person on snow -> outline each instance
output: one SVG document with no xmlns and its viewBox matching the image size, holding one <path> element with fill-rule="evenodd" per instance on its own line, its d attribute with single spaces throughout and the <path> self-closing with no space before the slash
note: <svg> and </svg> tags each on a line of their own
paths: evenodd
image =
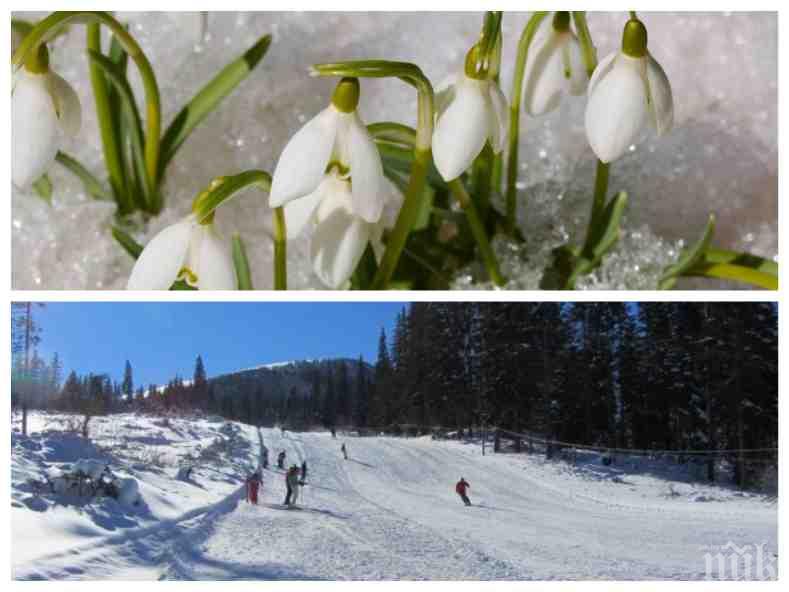
<svg viewBox="0 0 789 592">
<path fill-rule="evenodd" d="M 285 476 L 286 488 L 286 497 L 284 503 L 285 506 L 289 506 L 296 503 L 298 497 L 299 477 L 299 470 L 296 465 L 292 465 L 288 470 Z"/>
<path fill-rule="evenodd" d="M 348 456 L 347 449 L 345 443 L 343 443 L 341 447 L 341 450 L 343 454 L 345 460 L 348 460 Z"/>
<path fill-rule="evenodd" d="M 262 468 L 264 469 L 268 469 L 269 465 L 269 453 L 268 449 L 264 446 L 263 445 L 262 452 Z"/>
<path fill-rule="evenodd" d="M 286 453 L 284 450 L 279 453 L 277 462 L 278 466 L 278 468 L 283 469 L 286 467 L 284 465 L 286 457 Z"/>
<path fill-rule="evenodd" d="M 300 485 L 304 485 L 306 480 L 307 472 L 307 464 L 305 459 L 302 463 L 301 468 L 301 476 Z"/>
<path fill-rule="evenodd" d="M 332 438 L 336 438 L 336 430 L 333 426 L 330 430 L 332 437 Z"/>
<path fill-rule="evenodd" d="M 457 483 L 455 488 L 456 492 L 461 498 L 466 506 L 470 506 L 471 504 L 466 492 L 470 486 L 468 482 L 467 483 L 463 477 L 461 477 L 460 481 Z"/>
<path fill-rule="evenodd" d="M 257 471 L 248 477 L 246 484 L 247 486 L 247 502 L 257 505 L 258 501 L 258 492 L 259 488 L 262 484 L 260 475 Z"/>
</svg>

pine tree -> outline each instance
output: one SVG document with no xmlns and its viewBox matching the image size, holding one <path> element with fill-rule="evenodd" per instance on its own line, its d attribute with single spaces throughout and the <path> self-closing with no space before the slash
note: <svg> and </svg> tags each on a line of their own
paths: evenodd
<svg viewBox="0 0 789 592">
<path fill-rule="evenodd" d="M 132 367 L 128 359 L 126 360 L 124 372 L 124 376 L 122 386 L 122 392 L 128 405 L 131 406 L 133 402 L 134 389 L 133 374 Z"/>
</svg>

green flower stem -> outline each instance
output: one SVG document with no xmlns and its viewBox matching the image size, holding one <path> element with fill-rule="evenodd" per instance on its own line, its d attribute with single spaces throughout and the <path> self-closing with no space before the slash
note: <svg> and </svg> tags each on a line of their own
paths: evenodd
<svg viewBox="0 0 789 592">
<path fill-rule="evenodd" d="M 12 58 L 12 66 L 19 67 L 31 51 L 38 52 L 38 48 L 56 35 L 61 28 L 71 23 L 101 24 L 109 28 L 138 67 L 146 96 L 146 130 L 145 147 L 146 169 L 149 176 L 151 186 L 156 187 L 158 180 L 157 176 L 161 125 L 161 109 L 158 85 L 151 64 L 136 41 L 116 19 L 106 12 L 82 11 L 66 12 L 61 11 L 53 13 L 35 25 L 32 31 L 25 37 Z M 100 52 L 100 48 L 92 48 Z"/>
<path fill-rule="evenodd" d="M 477 50 L 473 54 L 477 58 L 474 67 L 474 76 L 480 79 L 488 79 L 491 72 L 494 76 L 498 71 L 497 56 L 497 46 L 500 46 L 500 40 L 502 13 L 501 11 L 486 11 L 481 32 L 480 38 L 476 46 Z"/>
<path fill-rule="evenodd" d="M 274 230 L 275 234 L 274 239 L 274 254 L 275 258 L 274 271 L 274 286 L 275 290 L 287 290 L 287 243 L 286 224 L 284 212 L 284 207 L 278 207 L 273 209 L 273 214 Z"/>
<path fill-rule="evenodd" d="M 266 192 L 270 191 L 271 183 L 271 177 L 266 171 L 258 170 L 249 170 L 235 175 L 218 177 L 211 181 L 208 186 L 195 197 L 192 207 L 192 211 L 198 223 L 205 223 L 210 222 L 216 209 L 248 187 L 256 186 Z"/>
<path fill-rule="evenodd" d="M 316 65 L 312 66 L 312 74 L 319 76 L 374 78 L 393 77 L 398 78 L 415 87 L 418 93 L 418 111 L 416 135 L 414 146 L 414 157 L 410 177 L 403 204 L 394 228 L 388 237 L 386 249 L 373 282 L 373 289 L 383 289 L 387 288 L 397 267 L 399 260 L 411 231 L 417 221 L 424 192 L 425 179 L 431 162 L 431 148 L 434 118 L 434 95 L 431 83 L 417 66 L 410 63 L 381 60 L 364 60 Z"/>
<path fill-rule="evenodd" d="M 231 176 L 224 176 L 215 178 L 206 189 L 199 193 L 193 202 L 192 211 L 199 223 L 203 224 L 212 222 L 215 210 L 245 189 L 255 186 L 267 193 L 271 190 L 271 176 L 266 171 L 258 170 L 250 170 Z M 274 208 L 273 216 L 274 220 L 274 247 L 275 255 L 274 276 L 275 290 L 287 290 L 286 232 L 284 208 Z"/>
<path fill-rule="evenodd" d="M 428 168 L 431 162 L 431 150 L 415 150 L 411 172 L 403 203 L 394 228 L 388 236 L 386 248 L 372 285 L 372 289 L 386 289 L 390 283 L 411 230 L 415 225 L 419 217 L 425 182 Z"/>
<path fill-rule="evenodd" d="M 594 234 L 594 230 L 600 222 L 600 218 L 606 207 L 606 200 L 608 187 L 610 167 L 609 163 L 604 163 L 598 160 L 595 179 L 593 201 L 587 230 L 586 241 L 584 247 L 585 252 L 594 245 L 589 244 Z"/>
<path fill-rule="evenodd" d="M 572 14 L 580 44 L 582 49 L 582 55 L 587 72 L 588 77 L 591 77 L 597 65 L 597 54 L 596 49 L 592 41 L 588 26 L 586 19 L 585 12 L 573 12 Z"/>
<path fill-rule="evenodd" d="M 590 242 L 600 221 L 600 217 L 605 209 L 610 169 L 610 164 L 598 160 L 594 188 L 593 203 L 586 235 L 584 249 L 586 253 L 592 246 Z M 597 66 L 596 48 L 593 43 L 586 19 L 585 12 L 573 12 L 573 17 L 582 51 L 582 55 L 588 76 L 590 79 Z"/>
<path fill-rule="evenodd" d="M 109 96 L 109 87 L 101 68 L 95 63 L 91 61 L 89 65 L 89 71 L 99 127 L 105 163 L 109 176 L 109 181 L 118 204 L 119 214 L 125 214 L 134 210 L 134 205 L 131 201 L 131 197 L 126 190 L 126 181 L 124 168 L 121 161 L 121 147 L 115 124 Z M 87 29 L 87 51 L 101 52 L 100 30 L 100 24 L 88 24 Z"/>
<path fill-rule="evenodd" d="M 448 183 L 451 192 L 465 213 L 475 240 L 480 251 L 480 254 L 489 276 L 492 282 L 499 287 L 503 286 L 506 282 L 505 278 L 501 275 L 499 268 L 498 263 L 487 236 L 482 222 L 479 217 L 472 199 L 459 179 L 455 179 Z"/>
<path fill-rule="evenodd" d="M 506 195 L 506 232 L 510 234 L 514 231 L 516 219 L 517 199 L 517 187 L 520 115 L 525 68 L 528 56 L 529 47 L 541 21 L 547 16 L 548 12 L 544 11 L 533 14 L 522 33 L 519 43 L 513 77 L 512 95 L 512 101 L 510 105 L 510 122 L 508 140 L 507 182 Z"/>
</svg>

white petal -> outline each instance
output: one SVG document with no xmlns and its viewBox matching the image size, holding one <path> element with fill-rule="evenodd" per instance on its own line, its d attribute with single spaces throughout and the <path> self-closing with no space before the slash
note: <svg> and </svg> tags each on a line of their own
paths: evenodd
<svg viewBox="0 0 789 592">
<path fill-rule="evenodd" d="M 527 68 L 525 72 L 524 105 L 526 112 L 534 116 L 542 115 L 551 111 L 559 105 L 561 94 L 566 84 L 561 48 L 561 37 L 555 33 L 546 37 L 543 45 L 534 48 L 533 58 L 529 58 Z"/>
<path fill-rule="evenodd" d="M 333 149 L 340 113 L 331 105 L 307 123 L 292 137 L 281 154 L 274 172 L 269 200 L 270 207 L 278 207 L 289 201 L 313 192 L 322 179 Z"/>
<path fill-rule="evenodd" d="M 435 105 L 436 113 L 440 116 L 454 99 L 455 95 L 455 83 L 459 75 L 449 75 L 438 85 L 435 88 Z"/>
<path fill-rule="evenodd" d="M 20 187 L 27 187 L 44 174 L 54 161 L 61 140 L 59 124 L 55 108 L 47 87 L 46 76 L 20 72 L 17 76 L 14 90 L 11 98 L 12 120 L 12 182 Z"/>
<path fill-rule="evenodd" d="M 48 82 L 53 101 L 60 120 L 61 129 L 68 135 L 72 137 L 76 136 L 81 126 L 81 107 L 79 99 L 73 87 L 64 79 L 55 73 L 50 71 L 48 78 Z"/>
<path fill-rule="evenodd" d="M 650 114 L 658 135 L 668 132 L 673 125 L 673 100 L 671 87 L 668 78 L 659 63 L 651 57 L 651 55 L 647 55 L 646 74 L 649 86 L 651 102 L 650 103 Z"/>
<path fill-rule="evenodd" d="M 300 236 L 312 218 L 315 210 L 322 198 L 324 194 L 321 184 L 315 191 L 303 197 L 290 201 L 284 205 L 284 210 L 287 240 L 292 240 Z"/>
<path fill-rule="evenodd" d="M 354 213 L 368 222 L 373 223 L 379 221 L 384 205 L 383 184 L 384 174 L 379 151 L 363 123 L 355 113 L 348 129 L 349 139 L 352 201 Z"/>
<path fill-rule="evenodd" d="M 644 63 L 640 60 L 621 55 L 609 73 L 599 81 L 589 96 L 585 119 L 588 140 L 597 157 L 603 162 L 610 162 L 622 156 L 636 138 L 646 121 L 647 115 L 647 100 L 645 84 L 641 72 Z"/>
<path fill-rule="evenodd" d="M 586 72 L 586 69 L 580 44 L 577 38 L 574 34 L 570 34 L 567 42 L 567 46 L 570 55 L 571 75 L 569 83 L 569 93 L 576 96 L 583 94 L 586 90 L 589 79 Z"/>
<path fill-rule="evenodd" d="M 601 60 L 596 67 L 589 81 L 588 88 L 588 94 L 591 95 L 591 94 L 598 83 L 610 72 L 614 65 L 614 61 L 619 54 L 618 52 L 613 52 Z"/>
<path fill-rule="evenodd" d="M 198 277 L 198 286 L 200 290 L 235 290 L 237 286 L 237 280 L 231 254 L 226 244 L 210 224 L 201 226 L 194 232 L 202 232 L 203 236 L 200 242 L 199 261 L 198 269 L 194 270 Z"/>
<path fill-rule="evenodd" d="M 509 110 L 506 98 L 498 85 L 491 82 L 489 91 L 490 103 L 489 107 L 490 127 L 490 142 L 494 153 L 497 154 L 503 150 L 507 140 L 509 121 Z"/>
<path fill-rule="evenodd" d="M 191 219 L 186 219 L 163 229 L 148 243 L 134 265 L 126 288 L 130 290 L 168 290 L 176 279 L 180 270 L 185 262 L 194 223 Z"/>
<path fill-rule="evenodd" d="M 316 228 L 311 241 L 311 257 L 314 270 L 323 283 L 334 289 L 342 288 L 350 278 L 357 266 L 369 241 L 373 225 L 366 222 L 351 212 L 348 204 L 339 199 L 324 200 L 321 205 Z"/>
<path fill-rule="evenodd" d="M 457 86 L 455 99 L 438 119 L 432 142 L 433 156 L 436 167 L 444 179 L 448 181 L 457 178 L 467 169 L 482 150 L 489 135 L 489 119 L 484 84 L 466 78 Z"/>
</svg>

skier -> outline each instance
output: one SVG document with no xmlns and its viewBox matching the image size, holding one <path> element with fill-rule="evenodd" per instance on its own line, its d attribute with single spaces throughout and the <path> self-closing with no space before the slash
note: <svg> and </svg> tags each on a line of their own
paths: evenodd
<svg viewBox="0 0 789 592">
<path fill-rule="evenodd" d="M 257 505 L 258 501 L 258 491 L 262 483 L 259 473 L 257 471 L 248 477 L 247 482 L 247 502 Z"/>
<path fill-rule="evenodd" d="M 269 453 L 268 449 L 264 446 L 263 445 L 262 452 L 262 468 L 264 469 L 268 469 L 269 465 Z"/>
<path fill-rule="evenodd" d="M 334 427 L 333 426 L 330 430 L 332 437 L 332 438 L 336 438 L 336 431 Z"/>
<path fill-rule="evenodd" d="M 278 464 L 278 468 L 283 469 L 285 468 L 284 465 L 286 457 L 286 452 L 283 450 L 279 453 L 277 463 Z"/>
<path fill-rule="evenodd" d="M 301 468 L 301 476 L 300 485 L 304 485 L 306 481 L 307 471 L 307 464 L 305 459 L 302 463 Z"/>
<path fill-rule="evenodd" d="M 285 506 L 290 506 L 291 504 L 295 504 L 298 497 L 299 478 L 298 474 L 299 470 L 296 465 L 292 465 L 288 470 L 285 477 L 286 487 L 286 497 L 284 503 Z"/>
<path fill-rule="evenodd" d="M 348 456 L 347 449 L 345 443 L 343 443 L 341 447 L 341 450 L 343 454 L 345 460 L 348 460 Z"/>
<path fill-rule="evenodd" d="M 470 506 L 471 503 L 466 493 L 466 489 L 470 487 L 469 483 L 465 481 L 465 480 L 462 476 L 460 480 L 457 484 L 455 488 L 456 492 L 461 498 L 466 506 Z"/>
</svg>

